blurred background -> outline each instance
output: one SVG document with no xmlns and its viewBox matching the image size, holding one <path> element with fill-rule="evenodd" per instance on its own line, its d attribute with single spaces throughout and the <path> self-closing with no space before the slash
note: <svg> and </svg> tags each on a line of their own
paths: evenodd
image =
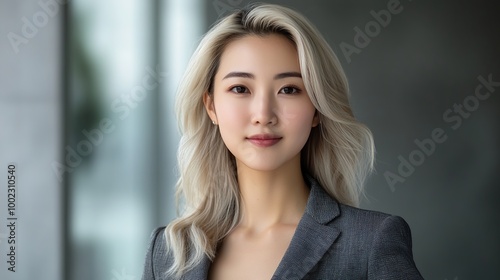
<svg viewBox="0 0 500 280">
<path fill-rule="evenodd" d="M 222 16 L 251 2 L 239 0 L 150 0 L 72 0 L 0 1 L 0 279 L 79 280 L 90 279 L 139 280 L 150 234 L 155 227 L 166 224 L 175 216 L 174 187 L 176 180 L 176 150 L 179 137 L 173 109 L 175 90 L 189 58 L 203 34 Z M 500 36 L 499 5 L 494 1 L 319 1 L 267 1 L 285 5 L 301 12 L 315 24 L 339 57 L 350 82 L 353 108 L 357 117 L 373 130 L 377 149 L 376 173 L 370 178 L 362 207 L 403 216 L 412 228 L 414 258 L 425 279 L 496 279 L 500 273 L 499 177 L 500 165 Z M 17 172 L 16 207 L 16 272 L 8 271 L 7 255 L 10 251 L 7 206 L 7 168 L 10 163 L 15 163 Z"/>
</svg>

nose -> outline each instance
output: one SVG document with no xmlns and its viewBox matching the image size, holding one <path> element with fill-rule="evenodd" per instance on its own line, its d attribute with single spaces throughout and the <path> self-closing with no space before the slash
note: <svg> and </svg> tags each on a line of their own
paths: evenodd
<svg viewBox="0 0 500 280">
<path fill-rule="evenodd" d="M 252 124 L 269 125 L 277 125 L 278 119 L 276 113 L 277 106 L 276 101 L 272 93 L 262 92 L 260 93 L 255 93 L 252 102 L 251 106 L 252 114 Z"/>
</svg>

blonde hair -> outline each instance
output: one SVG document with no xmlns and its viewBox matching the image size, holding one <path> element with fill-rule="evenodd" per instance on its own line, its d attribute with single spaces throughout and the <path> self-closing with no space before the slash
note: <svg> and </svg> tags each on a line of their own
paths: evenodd
<svg viewBox="0 0 500 280">
<path fill-rule="evenodd" d="M 174 260 L 167 274 L 178 277 L 201 262 L 205 254 L 213 261 L 219 242 L 238 224 L 240 217 L 240 198 L 236 175 L 235 159 L 225 146 L 217 128 L 213 125 L 204 107 L 203 94 L 211 91 L 213 79 L 216 73 L 221 55 L 228 43 L 243 36 L 252 35 L 282 34 L 296 44 L 302 76 L 307 92 L 320 117 L 320 125 L 313 129 L 301 153 L 302 168 L 319 182 L 326 191 L 339 202 L 357 207 L 366 177 L 373 167 L 374 147 L 371 131 L 355 119 L 348 101 L 348 83 L 339 61 L 325 40 L 307 19 L 293 10 L 278 5 L 260 4 L 234 12 L 221 20 L 204 36 L 191 59 L 179 87 L 176 107 L 180 130 L 182 135 L 178 152 L 179 178 L 177 185 L 177 201 L 184 197 L 183 213 L 168 225 L 165 232 L 169 250 Z"/>
</svg>

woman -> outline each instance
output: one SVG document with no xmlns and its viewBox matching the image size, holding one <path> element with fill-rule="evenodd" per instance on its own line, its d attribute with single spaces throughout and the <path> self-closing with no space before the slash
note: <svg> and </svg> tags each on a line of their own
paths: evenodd
<svg viewBox="0 0 500 280">
<path fill-rule="evenodd" d="M 237 11 L 223 19 L 206 34 L 192 57 L 179 89 L 177 110 L 182 136 L 178 154 L 180 175 L 177 188 L 185 203 L 181 216 L 164 228 L 157 229 L 153 234 L 146 261 L 143 279 L 421 279 L 412 257 L 410 229 L 403 218 L 356 208 L 365 178 L 372 168 L 374 153 L 372 135 L 364 125 L 356 121 L 349 104 L 347 82 L 338 60 L 326 42 L 305 18 L 290 9 L 274 5 L 255 5 L 245 10 Z"/>
</svg>

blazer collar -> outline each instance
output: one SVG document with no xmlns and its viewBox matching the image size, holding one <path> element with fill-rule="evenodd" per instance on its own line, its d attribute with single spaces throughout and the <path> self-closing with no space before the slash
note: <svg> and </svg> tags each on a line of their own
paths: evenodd
<svg viewBox="0 0 500 280">
<path fill-rule="evenodd" d="M 312 217 L 317 223 L 324 225 L 328 223 L 338 216 L 340 215 L 340 211 L 339 206 L 335 199 L 333 199 L 313 177 L 306 173 L 305 172 L 304 177 L 306 183 L 310 188 L 310 192 L 308 200 L 306 206 L 305 213 Z"/>
<path fill-rule="evenodd" d="M 305 212 L 298 225 L 288 248 L 271 280 L 286 279 L 303 279 L 306 274 L 318 263 L 340 234 L 340 229 L 328 224 L 333 220 L 340 215 L 340 209 L 338 203 L 331 197 L 326 192 L 319 184 L 316 180 L 306 173 L 303 178 L 310 187 L 310 192 L 306 207 Z"/>
<path fill-rule="evenodd" d="M 301 279 L 316 265 L 340 234 L 340 230 L 328 224 L 340 214 L 339 206 L 335 199 L 329 196 L 319 183 L 308 174 L 304 174 L 304 179 L 310 188 L 310 192 L 305 211 L 298 225 L 290 243 L 271 280 L 284 279 Z M 182 279 L 207 279 L 211 262 L 206 255 L 197 267 L 187 272 Z"/>
</svg>

